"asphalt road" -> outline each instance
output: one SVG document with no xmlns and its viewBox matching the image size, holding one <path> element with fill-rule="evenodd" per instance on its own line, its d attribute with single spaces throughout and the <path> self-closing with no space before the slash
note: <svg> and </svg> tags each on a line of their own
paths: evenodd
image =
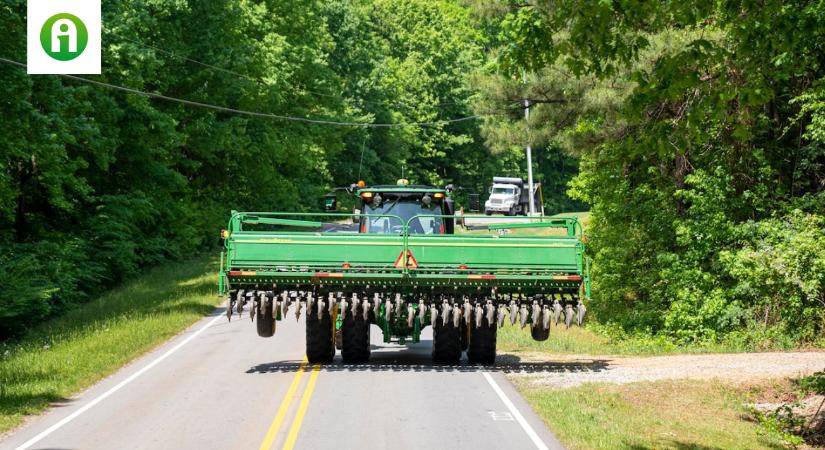
<svg viewBox="0 0 825 450">
<path fill-rule="evenodd" d="M 431 334 L 425 333 L 421 343 L 410 348 L 382 343 L 379 328 L 372 327 L 372 361 L 365 365 L 343 365 L 338 355 L 332 365 L 315 366 L 304 364 L 304 322 L 280 321 L 274 338 L 259 338 L 249 320 L 236 317 L 229 324 L 219 310 L 190 329 L 73 399 L 55 407 L 0 442 L 1 449 L 304 449 L 555 449 L 562 448 L 501 373 L 513 367 L 483 368 L 462 364 L 458 366 L 432 366 L 429 356 Z"/>
</svg>

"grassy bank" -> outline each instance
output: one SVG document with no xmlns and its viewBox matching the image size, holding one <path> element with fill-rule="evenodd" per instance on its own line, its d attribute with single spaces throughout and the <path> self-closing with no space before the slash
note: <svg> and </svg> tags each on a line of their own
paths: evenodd
<svg viewBox="0 0 825 450">
<path fill-rule="evenodd" d="M 215 259 L 197 259 L 184 264 L 178 263 L 158 267 L 139 277 L 60 317 L 45 323 L 26 334 L 22 340 L 9 344 L 0 344 L 0 434 L 20 424 L 24 416 L 41 412 L 52 402 L 58 402 L 69 397 L 115 371 L 126 363 L 168 339 L 213 310 L 219 300 L 216 294 L 217 279 Z"/>
<path fill-rule="evenodd" d="M 754 351 L 781 350 L 786 348 L 779 346 L 756 347 L 732 343 L 713 343 L 689 345 L 678 345 L 662 336 L 627 336 L 620 338 L 612 338 L 606 335 L 597 324 L 586 325 L 582 327 L 574 326 L 566 330 L 563 325 L 559 327 L 551 327 L 549 338 L 541 343 L 532 339 L 529 328 L 522 329 L 517 326 L 505 326 L 498 330 L 497 348 L 500 353 L 531 353 L 646 356 L 691 353 L 730 353 Z"/>
<path fill-rule="evenodd" d="M 571 449 L 763 449 L 776 449 L 785 448 L 780 438 L 765 431 L 752 417 L 746 399 L 761 388 L 728 385 L 720 382 L 674 381 L 617 385 L 591 384 L 570 389 L 556 390 L 531 386 L 517 380 L 518 387 L 528 402 L 565 446 Z"/>
</svg>

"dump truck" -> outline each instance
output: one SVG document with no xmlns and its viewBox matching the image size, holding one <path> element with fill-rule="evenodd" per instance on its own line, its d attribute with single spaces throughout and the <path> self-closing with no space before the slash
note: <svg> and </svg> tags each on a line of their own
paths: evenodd
<svg viewBox="0 0 825 450">
<path fill-rule="evenodd" d="M 418 343 L 426 326 L 432 327 L 432 359 L 437 364 L 457 364 L 465 352 L 470 363 L 491 364 L 495 363 L 497 329 L 507 324 L 528 327 L 534 340 L 547 340 L 551 327 L 582 324 L 591 285 L 581 226 L 575 217 L 534 217 L 527 222 L 510 224 L 489 223 L 482 234 L 457 229 L 455 207 L 449 189 L 400 182 L 395 185 L 358 186 L 351 191 L 358 199 L 353 213 L 232 212 L 226 229 L 222 231 L 224 246 L 221 256 L 220 291 L 229 297 L 228 318 L 248 312 L 261 337 L 273 337 L 278 322 L 305 315 L 307 361 L 314 363 L 330 363 L 339 348 L 344 363 L 366 363 L 370 356 L 370 334 L 374 324 L 383 332 L 383 342 Z"/>
<path fill-rule="evenodd" d="M 530 190 L 522 178 L 500 177 L 494 177 L 492 186 L 489 189 L 489 196 L 484 206 L 485 215 L 491 215 L 494 213 L 501 213 L 508 216 L 523 215 L 527 215 L 529 211 L 530 195 Z M 543 213 L 543 200 L 541 194 L 541 184 L 536 182 L 533 186 L 532 194 L 536 211 Z"/>
</svg>

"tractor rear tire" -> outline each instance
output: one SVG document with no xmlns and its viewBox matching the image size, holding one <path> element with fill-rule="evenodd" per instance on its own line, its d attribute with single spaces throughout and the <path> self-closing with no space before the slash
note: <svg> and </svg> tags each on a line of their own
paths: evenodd
<svg viewBox="0 0 825 450">
<path fill-rule="evenodd" d="M 330 313 L 325 309 L 322 314 L 321 319 L 318 319 L 317 310 L 318 307 L 316 303 L 312 311 L 308 311 L 306 318 L 306 356 L 309 363 L 327 363 L 332 362 L 335 352 L 333 326 Z"/>
<path fill-rule="evenodd" d="M 342 336 L 342 344 L 341 355 L 344 363 L 349 364 L 356 364 L 368 362 L 370 355 L 370 323 L 364 319 L 362 314 L 358 313 L 354 319 L 350 313 L 344 313 L 346 314 L 343 320 L 341 332 Z"/>
<path fill-rule="evenodd" d="M 461 347 L 461 332 L 460 327 L 453 326 L 452 322 L 443 323 L 441 317 L 439 317 L 433 330 L 433 342 L 432 359 L 435 364 L 459 364 L 462 352 Z"/>
<path fill-rule="evenodd" d="M 480 327 L 473 326 L 470 336 L 469 346 L 467 352 L 468 359 L 471 364 L 476 364 L 491 365 L 495 363 L 497 330 L 495 323 L 489 323 L 487 317 L 483 317 L 481 323 Z"/>
<path fill-rule="evenodd" d="M 269 297 L 265 297 L 260 303 L 255 312 L 255 317 L 257 332 L 260 337 L 270 338 L 274 335 L 276 327 L 276 322 L 273 313 L 273 309 L 274 305 L 273 298 Z"/>
<path fill-rule="evenodd" d="M 466 352 L 469 346 L 470 333 L 469 335 L 470 330 L 466 321 L 462 318 L 460 322 L 460 337 L 461 335 L 460 346 L 462 352 Z"/>
</svg>

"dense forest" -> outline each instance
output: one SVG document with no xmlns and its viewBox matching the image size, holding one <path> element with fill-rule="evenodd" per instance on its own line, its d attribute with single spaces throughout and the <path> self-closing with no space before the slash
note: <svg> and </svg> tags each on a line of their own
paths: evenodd
<svg viewBox="0 0 825 450">
<path fill-rule="evenodd" d="M 0 272 L 5 275 L 0 287 L 0 337 L 13 334 L 161 261 L 186 257 L 198 251 L 215 251 L 219 229 L 224 227 L 230 210 L 316 210 L 327 189 L 356 182 L 391 183 L 403 175 L 417 183 L 454 184 L 469 192 L 482 191 L 494 175 L 520 176 L 527 168 L 521 151 L 524 137 L 508 153 L 491 157 L 481 135 L 481 123 L 471 101 L 476 95 L 468 76 L 485 68 L 490 40 L 466 6 L 451 1 L 328 1 L 324 2 L 125 0 L 103 2 L 103 75 L 86 78 L 136 90 L 228 108 L 297 119 L 263 118 L 201 108 L 128 93 L 66 77 L 28 76 L 23 68 L 0 63 L 0 165 Z M 11 38 L 0 43 L 0 57 L 25 63 L 26 1 L 10 0 L 0 6 L 0 16 Z M 548 196 L 559 212 L 568 203 L 563 180 Z M 555 179 L 556 166 L 550 164 L 541 178 Z M 575 161 L 564 166 L 568 180 L 575 172 Z M 340 125 L 307 122 L 302 119 L 347 123 Z"/>
<path fill-rule="evenodd" d="M 592 205 L 591 255 L 594 259 L 594 299 L 591 306 L 601 322 L 625 331 L 660 334 L 682 342 L 730 340 L 753 346 L 822 340 L 825 312 L 825 4 L 821 1 L 760 1 L 738 0 L 644 2 L 632 0 L 589 2 L 548 0 L 533 2 L 479 2 L 475 8 L 499 24 L 498 68 L 512 77 L 525 70 L 531 75 L 530 89 L 554 105 L 540 119 L 538 138 L 549 140 L 581 158 L 579 173 L 570 184 L 570 194 Z"/>
<path fill-rule="evenodd" d="M 549 213 L 590 209 L 589 252 L 594 262 L 592 310 L 598 323 L 620 333 L 658 334 L 680 342 L 738 340 L 749 344 L 810 342 L 822 339 L 825 308 L 825 7 L 821 1 L 607 1 L 351 0 L 284 2 L 273 0 L 116 0 L 103 2 L 103 75 L 84 78 L 145 92 L 267 115 L 259 117 L 187 105 L 58 76 L 28 76 L 22 67 L 0 62 L 0 338 L 11 336 L 157 263 L 216 249 L 217 235 L 230 210 L 315 210 L 327 189 L 361 180 L 381 184 L 405 176 L 418 183 L 455 184 L 467 192 L 482 191 L 493 175 L 525 176 L 524 146 L 528 141 L 536 148 L 534 164 Z M 26 1 L 7 0 L 0 7 L 8 38 L 0 41 L 0 58 L 25 63 Z M 531 103 L 531 119 L 524 123 L 524 98 Z"/>
</svg>

